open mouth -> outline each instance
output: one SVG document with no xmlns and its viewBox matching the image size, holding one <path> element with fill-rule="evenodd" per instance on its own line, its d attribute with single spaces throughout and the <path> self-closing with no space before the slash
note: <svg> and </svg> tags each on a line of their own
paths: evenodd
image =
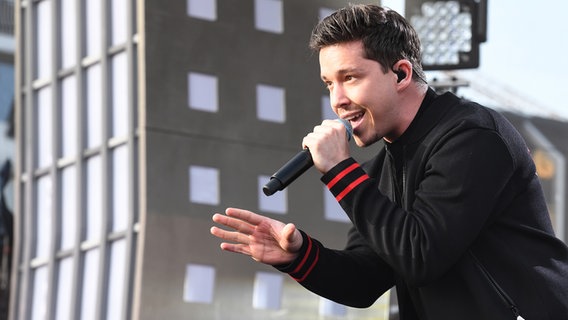
<svg viewBox="0 0 568 320">
<path fill-rule="evenodd" d="M 358 112 L 360 113 L 353 114 L 349 116 L 344 118 L 345 120 L 349 121 L 352 126 L 352 127 L 356 127 L 361 121 L 363 118 L 365 112 Z"/>
</svg>

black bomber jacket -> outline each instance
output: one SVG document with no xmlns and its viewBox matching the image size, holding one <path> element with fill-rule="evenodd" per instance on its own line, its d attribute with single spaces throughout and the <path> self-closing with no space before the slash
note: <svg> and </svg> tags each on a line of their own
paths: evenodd
<svg viewBox="0 0 568 320">
<path fill-rule="evenodd" d="M 368 307 L 391 287 L 396 287 L 401 320 L 424 319 L 432 320 L 479 319 L 532 319 L 547 320 L 568 319 L 568 250 L 565 244 L 554 236 L 543 193 L 528 149 L 520 135 L 504 117 L 492 110 L 459 98 L 449 92 L 439 96 L 430 89 L 414 120 L 404 134 L 393 143 L 386 143 L 376 157 L 362 165 L 351 158 L 341 162 L 321 178 L 339 202 L 353 224 L 344 250 L 329 249 L 302 231 L 304 242 L 298 259 L 288 266 L 275 266 L 291 276 L 308 289 L 331 300 L 353 307 Z"/>
</svg>

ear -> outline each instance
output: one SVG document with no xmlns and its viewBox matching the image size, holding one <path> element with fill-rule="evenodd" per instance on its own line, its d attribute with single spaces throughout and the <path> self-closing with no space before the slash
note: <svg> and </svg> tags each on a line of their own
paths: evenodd
<svg viewBox="0 0 568 320">
<path fill-rule="evenodd" d="M 397 82 L 400 83 L 405 77 L 406 79 L 406 74 L 403 70 L 399 69 L 394 72 L 397 74 Z"/>
<path fill-rule="evenodd" d="M 397 80 L 397 84 L 406 86 L 407 84 L 411 82 L 413 73 L 412 66 L 412 65 L 408 60 L 404 59 L 402 59 L 395 63 L 392 68 L 393 73 L 396 75 Z"/>
</svg>

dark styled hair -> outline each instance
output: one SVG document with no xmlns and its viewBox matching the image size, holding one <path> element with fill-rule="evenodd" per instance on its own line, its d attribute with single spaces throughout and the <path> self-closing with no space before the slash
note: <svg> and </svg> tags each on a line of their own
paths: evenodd
<svg viewBox="0 0 568 320">
<path fill-rule="evenodd" d="M 375 5 L 351 5 L 335 12 L 316 25 L 312 32 L 309 45 L 311 49 L 317 52 L 324 47 L 340 43 L 361 40 L 365 49 L 366 58 L 378 61 L 385 73 L 397 62 L 402 59 L 409 60 L 413 67 L 414 81 L 426 83 L 421 61 L 420 41 L 414 29 L 398 12 Z"/>
</svg>

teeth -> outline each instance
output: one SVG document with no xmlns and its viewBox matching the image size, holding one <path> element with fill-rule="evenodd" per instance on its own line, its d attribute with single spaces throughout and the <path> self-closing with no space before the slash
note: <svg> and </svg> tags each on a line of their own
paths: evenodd
<svg viewBox="0 0 568 320">
<path fill-rule="evenodd" d="M 352 116 L 345 118 L 345 120 L 349 121 L 353 121 L 359 118 L 364 114 L 362 113 L 358 113 L 360 114 L 356 114 Z"/>
</svg>

